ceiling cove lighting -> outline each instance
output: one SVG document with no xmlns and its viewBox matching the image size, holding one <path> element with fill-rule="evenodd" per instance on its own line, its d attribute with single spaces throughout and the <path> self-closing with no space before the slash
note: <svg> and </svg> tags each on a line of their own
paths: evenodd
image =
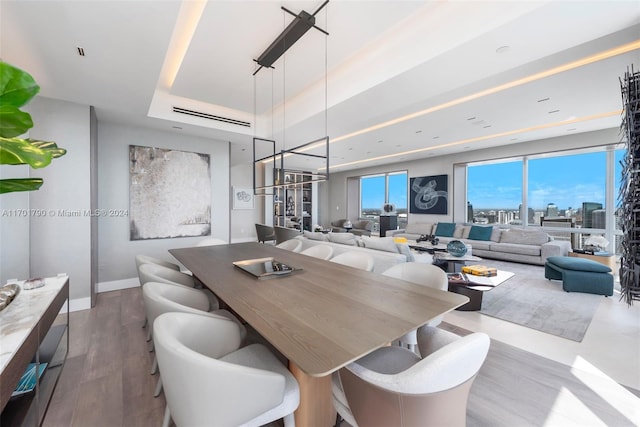
<svg viewBox="0 0 640 427">
<path fill-rule="evenodd" d="M 271 191 L 277 188 L 289 188 L 293 186 L 302 186 L 309 183 L 325 181 L 329 179 L 329 137 L 327 133 L 327 106 L 328 100 L 327 81 L 327 45 L 325 37 L 325 54 L 324 67 L 325 81 L 324 130 L 326 136 L 286 149 L 284 137 L 286 125 L 283 120 L 282 145 L 283 149 L 276 151 L 276 140 L 257 137 L 254 133 L 253 144 L 253 189 L 254 195 L 262 196 L 275 195 Z M 315 26 L 315 15 L 328 4 L 330 0 L 326 0 L 312 15 L 303 10 L 298 15 L 282 7 L 280 9 L 296 17 L 255 61 L 260 67 L 253 73 L 254 79 L 254 105 L 257 92 L 255 76 L 264 67 L 273 68 L 273 64 L 277 60 L 311 28 L 315 28 L 327 36 L 328 32 Z M 290 166 L 301 158 L 307 162 L 312 159 L 324 163 L 323 168 L 317 168 L 317 172 L 302 171 L 300 167 Z M 260 163 L 266 170 L 273 169 L 273 183 L 264 183 L 259 186 L 257 178 L 260 171 Z M 285 179 L 290 171 L 305 176 L 303 180 L 292 183 Z M 282 113 L 284 121 L 286 96 L 284 92 L 286 86 L 283 80 Z M 315 154 L 307 152 L 320 147 L 321 154 Z M 284 80 L 286 73 L 283 64 L 283 71 L 282 75 Z M 318 167 L 317 164 L 309 169 Z"/>
<path fill-rule="evenodd" d="M 358 165 L 379 160 L 384 160 L 402 156 L 436 150 L 441 148 L 445 148 L 473 142 L 477 142 L 502 137 L 545 129 L 553 127 L 599 119 L 614 116 L 618 116 L 622 114 L 622 110 L 617 110 L 595 115 L 539 125 L 500 133 L 456 141 L 436 146 L 427 147 L 403 152 L 380 156 L 368 159 L 355 161 L 331 166 L 337 168 Z M 519 140 L 517 138 L 512 138 L 511 141 Z"/>
<path fill-rule="evenodd" d="M 338 142 L 356 136 L 397 124 L 412 119 L 474 100 L 509 89 L 587 65 L 604 60 L 639 49 L 640 49 L 640 39 L 572 62 L 571 62 L 519 79 L 500 85 L 432 107 L 419 111 L 366 128 L 344 135 L 332 138 L 331 143 Z"/>
</svg>

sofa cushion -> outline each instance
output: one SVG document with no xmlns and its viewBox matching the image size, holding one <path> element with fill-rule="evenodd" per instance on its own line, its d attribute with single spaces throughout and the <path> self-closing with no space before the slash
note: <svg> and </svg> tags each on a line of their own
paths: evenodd
<svg viewBox="0 0 640 427">
<path fill-rule="evenodd" d="M 433 230 L 433 223 L 408 223 L 405 229 L 404 234 L 416 234 L 420 235 L 423 234 L 428 235 L 432 234 Z"/>
<path fill-rule="evenodd" d="M 351 233 L 328 233 L 327 235 L 330 242 L 332 242 L 346 245 L 357 246 L 356 236 Z"/>
<path fill-rule="evenodd" d="M 578 271 L 596 272 L 607 273 L 611 272 L 611 268 L 605 265 L 589 259 L 559 256 L 547 257 L 547 262 L 563 269 Z"/>
<path fill-rule="evenodd" d="M 501 235 L 503 231 L 503 230 L 498 227 L 495 227 L 494 225 L 491 235 L 490 240 L 497 243 L 498 242 L 500 242 Z"/>
<path fill-rule="evenodd" d="M 491 236 L 493 231 L 493 227 L 483 226 L 478 226 L 474 225 L 470 228 L 468 239 L 472 240 L 489 241 L 491 240 Z"/>
<path fill-rule="evenodd" d="M 471 226 L 468 225 L 456 224 L 454 232 L 452 237 L 459 239 L 464 239 L 468 238 L 471 227 Z"/>
<path fill-rule="evenodd" d="M 487 250 L 491 250 L 493 242 L 489 241 L 473 240 L 466 239 L 462 241 L 465 242 L 463 243 L 470 245 L 472 249 Z"/>
<path fill-rule="evenodd" d="M 532 256 L 536 256 L 537 257 L 541 255 L 541 246 L 537 245 L 524 244 L 510 243 L 491 243 L 491 251 L 494 252 Z"/>
<path fill-rule="evenodd" d="M 508 229 L 510 230 L 503 231 L 501 235 L 500 243 L 512 243 L 528 245 L 541 245 L 549 241 L 549 237 L 545 232 L 539 231 L 528 231 L 516 229 Z"/>
<path fill-rule="evenodd" d="M 363 236 L 362 239 L 365 248 L 384 251 L 388 252 L 399 253 L 399 251 L 395 242 L 392 237 L 377 238 L 373 237 Z"/>
<path fill-rule="evenodd" d="M 437 236 L 449 237 L 453 237 L 453 236 L 455 229 L 456 224 L 454 223 L 448 223 L 440 222 L 442 223 L 438 223 L 434 234 Z"/>
<path fill-rule="evenodd" d="M 329 241 L 328 235 L 321 232 L 316 232 L 304 231 L 303 233 L 304 237 L 305 237 L 312 240 L 325 241 Z"/>
</svg>

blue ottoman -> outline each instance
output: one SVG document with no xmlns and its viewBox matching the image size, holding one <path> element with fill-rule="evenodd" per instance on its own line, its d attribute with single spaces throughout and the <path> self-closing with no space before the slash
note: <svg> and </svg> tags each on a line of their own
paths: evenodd
<svg viewBox="0 0 640 427">
<path fill-rule="evenodd" d="M 568 292 L 581 292 L 609 296 L 613 295 L 613 276 L 610 268 L 595 261 L 581 258 L 558 256 L 548 257 L 545 263 L 545 278 L 557 280 L 562 280 L 564 290 Z"/>
</svg>

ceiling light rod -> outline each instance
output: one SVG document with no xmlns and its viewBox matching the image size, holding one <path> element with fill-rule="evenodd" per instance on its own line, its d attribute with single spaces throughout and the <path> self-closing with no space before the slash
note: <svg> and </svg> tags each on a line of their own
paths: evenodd
<svg viewBox="0 0 640 427">
<path fill-rule="evenodd" d="M 321 29 L 315 25 L 315 16 L 330 0 L 326 0 L 312 15 L 303 10 L 297 15 L 283 7 L 280 8 L 295 17 L 285 29 L 257 59 L 253 59 L 261 66 L 252 75 L 257 74 L 263 67 L 272 68 L 273 63 L 301 38 L 309 29 L 314 28 L 329 36 L 329 33 Z"/>
</svg>

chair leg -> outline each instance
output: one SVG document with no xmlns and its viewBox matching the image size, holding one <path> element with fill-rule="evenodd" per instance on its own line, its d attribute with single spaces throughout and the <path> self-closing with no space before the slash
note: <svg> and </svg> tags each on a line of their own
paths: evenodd
<svg viewBox="0 0 640 427">
<path fill-rule="evenodd" d="M 150 341 L 149 352 L 154 352 L 154 344 L 152 340 Z"/>
<path fill-rule="evenodd" d="M 169 427 L 171 423 L 171 418 L 170 411 L 168 405 L 166 405 L 165 410 L 162 426 L 163 427 Z"/>
<path fill-rule="evenodd" d="M 155 355 L 154 358 L 151 370 L 150 372 L 152 376 L 158 372 L 158 365 L 157 358 Z"/>
<path fill-rule="evenodd" d="M 142 326 L 143 329 L 146 328 L 146 327 L 148 323 L 148 319 L 146 317 L 146 315 L 143 323 Z"/>
<path fill-rule="evenodd" d="M 147 342 L 151 341 L 152 337 L 152 335 L 151 328 L 147 328 L 147 333 L 146 340 Z"/>
<path fill-rule="evenodd" d="M 334 427 L 340 427 L 341 423 L 342 423 L 343 419 L 339 413 L 337 413 L 336 416 L 336 421 Z"/>
<path fill-rule="evenodd" d="M 154 397 L 158 397 L 162 391 L 163 389 L 162 380 L 160 375 L 156 384 L 156 386 L 154 392 Z"/>
<path fill-rule="evenodd" d="M 295 427 L 295 421 L 294 414 L 292 413 L 290 413 L 283 418 L 284 427 Z"/>
</svg>

